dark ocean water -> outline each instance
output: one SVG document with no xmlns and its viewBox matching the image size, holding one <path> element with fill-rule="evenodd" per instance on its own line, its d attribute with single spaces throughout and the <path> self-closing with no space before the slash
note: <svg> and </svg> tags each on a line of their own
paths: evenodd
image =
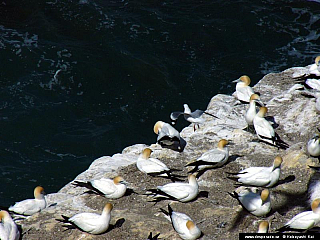
<svg viewBox="0 0 320 240">
<path fill-rule="evenodd" d="M 223 0 L 195 1 L 73 0 L 64 1 L 54 0 L 0 0 L 0 145 L 1 169 L 0 205 L 9 205 L 15 201 L 32 197 L 33 189 L 36 185 L 42 185 L 48 193 L 55 192 L 87 168 L 95 158 L 120 152 L 124 147 L 137 143 L 153 144 L 157 138 L 153 131 L 153 125 L 157 120 L 169 121 L 169 112 L 183 110 L 183 103 L 188 103 L 191 109 L 205 109 L 211 97 L 218 93 L 231 94 L 236 87 L 230 82 L 244 74 L 249 75 L 254 83 L 270 72 L 278 72 L 293 66 L 304 66 L 313 62 L 315 56 L 320 53 L 320 4 L 315 1 L 283 1 L 279 0 L 245 1 L 227 1 Z M 180 123 L 179 130 L 188 123 Z"/>
</svg>

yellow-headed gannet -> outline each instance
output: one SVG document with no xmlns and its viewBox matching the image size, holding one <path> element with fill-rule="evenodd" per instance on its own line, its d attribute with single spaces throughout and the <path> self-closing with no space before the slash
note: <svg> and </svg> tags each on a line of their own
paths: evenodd
<svg viewBox="0 0 320 240">
<path fill-rule="evenodd" d="M 261 194 L 256 193 L 251 190 L 246 188 L 247 189 L 242 189 L 238 194 L 235 190 L 232 195 L 230 192 L 229 195 L 238 200 L 238 201 L 242 206 L 245 209 L 250 213 L 256 216 L 265 216 L 271 211 L 270 193 L 268 189 L 261 190 Z"/>
<path fill-rule="evenodd" d="M 248 125 L 248 127 L 253 125 L 253 120 L 258 111 L 257 110 L 256 106 L 256 102 L 260 104 L 260 106 L 264 106 L 260 99 L 259 95 L 256 94 L 252 94 L 250 98 L 250 103 L 249 107 L 246 112 L 245 115 L 245 119 Z"/>
<path fill-rule="evenodd" d="M 169 115 L 174 124 L 180 115 L 184 115 L 185 120 L 186 120 L 189 122 L 194 124 L 194 132 L 196 129 L 196 125 L 202 124 L 205 120 L 202 116 L 204 114 L 206 114 L 216 118 L 219 118 L 205 111 L 203 111 L 198 109 L 192 112 L 191 111 L 191 110 L 187 104 L 184 104 L 184 112 L 173 112 Z"/>
<path fill-rule="evenodd" d="M 39 186 L 37 186 L 34 190 L 34 199 L 28 199 L 18 202 L 15 203 L 15 205 L 9 207 L 8 210 L 15 213 L 23 215 L 32 215 L 38 212 L 39 212 L 46 207 L 46 203 L 44 190 L 43 187 Z"/>
<path fill-rule="evenodd" d="M 157 189 L 148 189 L 148 191 L 146 194 L 154 197 L 154 202 L 156 202 L 167 199 L 177 200 L 181 202 L 188 202 L 196 198 L 199 192 L 198 185 L 196 178 L 194 175 L 190 174 L 188 177 L 188 183 L 183 182 L 179 182 L 171 183 L 161 186 L 158 186 Z"/>
<path fill-rule="evenodd" d="M 305 211 L 295 216 L 290 220 L 282 227 L 278 229 L 276 230 L 280 232 L 289 231 L 304 231 L 309 229 L 313 227 L 320 222 L 320 210 L 319 206 L 320 202 L 320 199 L 316 199 L 312 202 L 311 207 L 312 211 Z"/>
<path fill-rule="evenodd" d="M 195 162 L 188 163 L 186 166 L 196 166 L 188 173 L 192 173 L 198 171 L 202 171 L 203 169 L 210 168 L 214 168 L 219 167 L 223 165 L 227 162 L 229 155 L 229 149 L 227 145 L 229 143 L 226 139 L 221 139 L 218 143 L 218 144 L 217 148 L 215 148 L 206 152 L 199 157 Z"/>
<path fill-rule="evenodd" d="M 5 240 L 19 240 L 20 236 L 20 233 L 16 224 L 13 220 L 10 215 L 7 211 L 2 210 L 1 212 L 0 210 L 0 239 Z"/>
<path fill-rule="evenodd" d="M 320 56 L 317 56 L 315 59 L 315 63 L 311 65 L 310 65 L 308 74 L 311 75 L 313 75 L 320 76 L 320 65 L 319 67 Z"/>
<path fill-rule="evenodd" d="M 99 195 L 105 196 L 107 198 L 115 199 L 120 198 L 125 195 L 127 188 L 127 182 L 120 176 L 118 176 L 112 179 L 107 178 L 103 178 L 95 180 L 87 181 L 88 182 L 75 181 L 71 184 L 81 187 L 85 187 L 89 189 L 93 192 Z"/>
<path fill-rule="evenodd" d="M 258 233 L 267 233 L 269 228 L 269 222 L 265 220 L 263 222 L 262 220 L 259 224 L 258 231 Z"/>
<path fill-rule="evenodd" d="M 160 209 L 165 215 L 168 220 L 170 220 L 174 229 L 179 235 L 182 239 L 187 240 L 194 240 L 198 238 L 202 235 L 201 231 L 194 222 L 189 216 L 183 213 L 173 211 L 169 204 L 168 205 L 168 211 L 165 210 L 160 208 Z"/>
<path fill-rule="evenodd" d="M 236 93 L 238 100 L 242 101 L 243 102 L 249 103 L 250 102 L 250 98 L 253 93 L 254 95 L 254 93 L 253 89 L 249 86 L 251 82 L 250 78 L 248 76 L 244 75 L 238 79 L 233 81 L 233 82 L 237 83 L 236 86 Z"/>
<path fill-rule="evenodd" d="M 173 127 L 169 124 L 162 121 L 158 121 L 154 126 L 154 132 L 158 135 L 157 139 L 157 143 L 158 143 L 162 146 L 180 145 L 180 133 Z"/>
<path fill-rule="evenodd" d="M 81 213 L 77 214 L 72 217 L 69 218 L 65 216 L 61 215 L 63 218 L 62 220 L 58 219 L 55 220 L 65 223 L 71 224 L 71 226 L 69 225 L 64 225 L 64 227 L 66 227 L 70 229 L 74 228 L 78 228 L 82 231 L 92 234 L 99 234 L 103 233 L 107 231 L 109 227 L 111 216 L 111 210 L 113 209 L 113 205 L 111 203 L 107 203 L 103 209 L 102 214 L 90 213 Z"/>
<path fill-rule="evenodd" d="M 178 179 L 178 175 L 176 175 L 172 174 L 172 170 L 167 167 L 164 163 L 159 160 L 154 158 L 150 158 L 152 151 L 150 148 L 145 148 L 142 153 L 138 158 L 136 164 L 137 168 L 142 172 L 152 176 L 166 177 L 174 181 Z"/>
<path fill-rule="evenodd" d="M 229 173 L 228 171 L 228 174 L 237 175 L 234 177 L 227 177 L 230 179 L 235 180 L 244 185 L 251 186 L 267 187 L 271 187 L 275 185 L 278 181 L 280 176 L 280 169 L 282 161 L 282 157 L 278 156 L 274 159 L 273 165 L 270 167 L 250 167 L 241 171 L 238 173 Z"/>
<path fill-rule="evenodd" d="M 285 149 L 289 147 L 289 145 L 280 139 L 279 135 L 275 132 L 271 124 L 264 118 L 266 113 L 268 109 L 265 107 L 261 107 L 259 111 L 255 116 L 253 120 L 253 122 L 254 128 L 259 139 L 263 141 L 271 144 L 279 148 Z"/>
</svg>

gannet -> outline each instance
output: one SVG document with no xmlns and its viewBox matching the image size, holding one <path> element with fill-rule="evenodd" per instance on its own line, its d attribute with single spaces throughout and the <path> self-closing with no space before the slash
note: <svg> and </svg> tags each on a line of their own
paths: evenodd
<svg viewBox="0 0 320 240">
<path fill-rule="evenodd" d="M 308 141 L 307 146 L 307 150 L 310 155 L 315 157 L 319 157 L 320 155 L 320 134 L 318 133 L 317 133 Z"/>
<path fill-rule="evenodd" d="M 271 187 L 275 185 L 278 181 L 280 176 L 280 169 L 282 161 L 282 157 L 278 156 L 274 159 L 273 165 L 270 167 L 251 167 L 243 170 L 238 173 L 229 173 L 228 171 L 228 174 L 237 175 L 234 177 L 227 177 L 230 179 L 235 180 L 244 185 L 252 186 L 267 187 Z"/>
<path fill-rule="evenodd" d="M 158 186 L 157 189 L 149 189 L 146 195 L 149 195 L 154 197 L 154 201 L 158 201 L 166 199 L 170 199 L 177 200 L 181 202 L 188 202 L 194 199 L 195 199 L 199 192 L 198 185 L 196 178 L 194 175 L 190 174 L 188 177 L 188 183 L 183 182 L 179 182 L 171 183 L 161 186 Z"/>
<path fill-rule="evenodd" d="M 264 105 L 261 101 L 259 95 L 255 94 L 252 94 L 250 98 L 250 103 L 249 107 L 246 112 L 245 115 L 245 119 L 248 125 L 248 127 L 252 125 L 253 125 L 253 120 L 258 111 L 257 110 L 256 106 L 256 102 L 260 104 L 260 106 L 264 106 Z"/>
<path fill-rule="evenodd" d="M 320 222 L 320 210 L 319 206 L 320 202 L 320 198 L 316 199 L 312 202 L 311 207 L 312 211 L 305 211 L 295 216 L 290 220 L 282 227 L 278 229 L 276 230 L 280 232 L 289 231 L 304 231 L 309 229 L 313 227 Z"/>
<path fill-rule="evenodd" d="M 242 101 L 243 102 L 249 103 L 250 102 L 250 98 L 253 93 L 254 95 L 254 93 L 253 89 L 249 86 L 251 82 L 250 78 L 248 76 L 244 75 L 238 79 L 233 81 L 233 82 L 237 83 L 236 86 L 236 93 L 238 100 Z"/>
<path fill-rule="evenodd" d="M 229 155 L 229 148 L 227 147 L 228 141 L 224 139 L 221 139 L 218 143 L 218 147 L 208 151 L 203 154 L 194 162 L 189 163 L 185 166 L 195 166 L 190 172 L 194 172 L 200 170 L 200 171 L 207 168 L 212 168 L 219 167 L 223 165 L 227 162 Z"/>
<path fill-rule="evenodd" d="M 180 133 L 173 127 L 169 124 L 162 121 L 158 121 L 154 126 L 154 131 L 157 135 L 158 133 L 157 142 L 162 146 L 170 146 L 175 144 L 180 145 Z"/>
<path fill-rule="evenodd" d="M 238 200 L 238 201 L 242 206 L 245 209 L 250 213 L 256 216 L 265 216 L 269 213 L 271 209 L 270 194 L 269 190 L 267 189 L 262 190 L 261 194 L 255 193 L 250 189 L 245 188 L 247 189 L 242 189 L 238 194 L 235 190 L 232 195 L 230 192 L 229 195 Z"/>
<path fill-rule="evenodd" d="M 187 240 L 194 240 L 200 237 L 202 233 L 201 231 L 194 222 L 189 216 L 183 213 L 173 211 L 169 204 L 168 205 L 168 211 L 165 210 L 161 208 L 160 209 L 165 215 L 166 218 L 171 222 L 174 229 L 179 235 L 182 239 Z"/>
<path fill-rule="evenodd" d="M 174 181 L 178 179 L 174 178 L 178 176 L 173 174 L 172 175 L 172 170 L 167 167 L 164 163 L 159 160 L 154 158 L 150 158 L 152 151 L 150 148 L 145 148 L 142 153 L 138 158 L 136 164 L 137 168 L 142 172 L 152 176 L 157 176 L 169 178 Z"/>
<path fill-rule="evenodd" d="M 269 226 L 269 222 L 264 220 L 265 221 L 261 221 L 259 224 L 258 233 L 267 233 L 268 231 Z"/>
<path fill-rule="evenodd" d="M 0 239 L 5 240 L 19 240 L 20 236 L 20 233 L 16 224 L 13 220 L 10 215 L 7 211 L 2 210 L 1 212 L 0 210 Z"/>
<path fill-rule="evenodd" d="M 70 218 L 66 217 L 67 216 L 61 215 L 64 219 L 55 219 L 58 221 L 65 223 L 71 224 L 72 226 L 77 228 L 85 232 L 92 234 L 100 234 L 106 232 L 109 227 L 111 216 L 111 210 L 113 209 L 113 205 L 111 203 L 107 203 L 103 209 L 102 213 L 101 215 L 94 213 L 81 213 L 77 214 Z M 70 229 L 71 227 L 67 225 L 63 226 L 66 227 Z"/>
<path fill-rule="evenodd" d="M 115 199 L 120 198 L 125 195 L 127 187 L 127 182 L 120 176 L 118 176 L 112 179 L 106 178 L 104 178 L 98 179 L 85 182 L 78 181 L 74 181 L 72 184 L 76 186 L 85 187 L 89 189 L 95 193 L 99 195 L 105 196 L 106 198 Z"/>
<path fill-rule="evenodd" d="M 44 190 L 43 187 L 39 186 L 37 186 L 34 190 L 34 195 L 35 199 L 28 199 L 18 202 L 15 203 L 15 205 L 9 207 L 8 210 L 15 213 L 23 215 L 32 215 L 38 212 L 39 212 L 46 207 L 46 203 Z"/>
<path fill-rule="evenodd" d="M 184 112 L 172 112 L 170 115 L 171 120 L 172 118 L 173 124 L 174 124 L 179 117 L 180 115 L 184 115 L 185 120 L 186 120 L 189 122 L 194 124 L 194 131 L 196 130 L 196 126 L 197 124 L 199 129 L 199 124 L 201 124 L 206 120 L 201 116 L 204 114 L 206 114 L 216 118 L 219 118 L 209 113 L 198 109 L 193 112 L 191 112 L 191 110 L 187 104 L 184 104 Z"/>
<path fill-rule="evenodd" d="M 267 112 L 268 109 L 265 107 L 261 107 L 259 111 L 255 116 L 253 120 L 253 122 L 254 128 L 259 139 L 265 142 L 270 143 L 275 146 L 285 149 L 289 147 L 287 143 L 283 142 L 278 135 L 274 130 L 272 126 L 264 117 Z"/>
<path fill-rule="evenodd" d="M 320 56 L 317 56 L 315 59 L 315 63 L 311 65 L 310 65 L 308 73 L 308 75 L 313 75 L 320 76 L 320 65 L 319 67 Z"/>
</svg>

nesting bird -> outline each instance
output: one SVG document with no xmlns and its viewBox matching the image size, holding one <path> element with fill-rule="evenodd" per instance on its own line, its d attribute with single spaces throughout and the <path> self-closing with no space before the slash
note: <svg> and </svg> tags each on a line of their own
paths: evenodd
<svg viewBox="0 0 320 240">
<path fill-rule="evenodd" d="M 157 139 L 157 143 L 158 143 L 162 146 L 168 146 L 177 145 L 179 148 L 181 138 L 180 137 L 180 133 L 173 127 L 169 124 L 162 121 L 158 121 L 154 126 L 154 132 L 158 135 Z"/>
<path fill-rule="evenodd" d="M 165 210 L 160 208 L 160 209 L 165 215 L 168 220 L 170 220 L 174 229 L 179 235 L 182 239 L 187 240 L 194 240 L 200 237 L 202 233 L 201 232 L 201 231 L 194 222 L 189 216 L 183 213 L 173 211 L 169 204 L 168 205 L 168 211 Z"/>
<path fill-rule="evenodd" d="M 250 102 L 249 107 L 246 112 L 245 115 L 245 119 L 248 125 L 248 127 L 253 126 L 253 120 L 258 111 L 257 112 L 256 104 L 257 102 L 260 106 L 264 106 L 264 105 L 260 99 L 259 95 L 255 94 L 252 94 L 250 98 Z"/>
<path fill-rule="evenodd" d="M 278 182 L 280 175 L 280 170 L 281 164 L 283 160 L 280 156 L 277 156 L 274 160 L 273 165 L 270 167 L 250 167 L 241 171 L 238 173 L 227 173 L 230 174 L 235 175 L 235 177 L 227 177 L 230 179 L 235 180 L 240 183 L 244 185 L 250 186 L 265 187 L 272 187 Z"/>
<path fill-rule="evenodd" d="M 157 186 L 157 189 L 149 189 L 146 195 L 153 196 L 155 202 L 168 199 L 175 200 L 182 202 L 188 202 L 196 198 L 199 192 L 198 185 L 196 178 L 194 175 L 190 174 L 188 177 L 188 183 L 183 182 L 179 182 L 171 183 L 161 186 Z"/>
<path fill-rule="evenodd" d="M 305 211 L 295 216 L 290 220 L 282 227 L 278 229 L 276 230 L 280 232 L 289 231 L 304 231 L 309 229 L 313 227 L 319 223 L 320 221 L 320 210 L 319 203 L 320 205 L 320 200 L 319 198 L 314 200 L 313 201 L 311 205 L 311 211 Z"/>
<path fill-rule="evenodd" d="M 101 215 L 94 213 L 81 213 L 77 214 L 70 218 L 63 215 L 60 215 L 64 218 L 62 219 L 55 219 L 58 221 L 65 223 L 69 224 L 63 226 L 69 228 L 67 229 L 77 228 L 81 230 L 82 231 L 92 234 L 100 234 L 105 232 L 108 230 L 111 218 L 111 212 L 113 208 L 113 206 L 111 203 L 107 203 L 103 209 L 102 213 Z"/>
<path fill-rule="evenodd" d="M 289 145 L 280 139 L 279 135 L 275 132 L 272 126 L 264 117 L 268 110 L 266 107 L 261 107 L 259 111 L 255 116 L 253 120 L 253 122 L 254 128 L 259 139 L 263 141 L 271 144 L 279 148 L 281 148 L 285 149 L 289 147 Z"/>
<path fill-rule="evenodd" d="M 214 168 L 219 167 L 223 165 L 227 162 L 229 155 L 229 149 L 227 145 L 230 143 L 225 139 L 221 139 L 218 143 L 218 147 L 208 151 L 203 154 L 195 161 L 187 164 L 186 166 L 196 166 L 188 173 L 192 172 L 191 173 L 205 169 L 210 168 Z"/>
<path fill-rule="evenodd" d="M 37 186 L 34 190 L 34 199 L 28 199 L 18 202 L 17 202 L 12 206 L 9 207 L 8 210 L 15 213 L 28 216 L 36 213 L 39 212 L 46 207 L 46 203 L 44 190 L 43 187 L 39 186 Z"/>
<path fill-rule="evenodd" d="M 115 199 L 120 198 L 125 195 L 127 188 L 127 183 L 121 176 L 117 176 L 112 179 L 107 178 L 103 178 L 95 180 L 87 181 L 88 182 L 74 181 L 72 184 L 76 186 L 83 187 L 84 187 L 90 190 L 99 195 L 105 196 L 106 198 Z"/>
<path fill-rule="evenodd" d="M 150 158 L 152 151 L 150 148 L 145 148 L 142 153 L 138 158 L 136 164 L 137 168 L 142 172 L 152 176 L 166 177 L 174 181 L 176 180 L 177 175 L 172 174 L 172 170 L 169 169 L 164 163 L 159 160 L 154 158 Z"/>
<path fill-rule="evenodd" d="M 238 100 L 243 101 L 241 102 L 249 103 L 251 95 L 255 93 L 254 92 L 253 89 L 249 86 L 251 82 L 250 78 L 246 75 L 244 75 L 237 79 L 232 82 L 238 83 L 236 85 L 236 93 Z"/>
<path fill-rule="evenodd" d="M 198 109 L 192 112 L 191 111 L 191 110 L 187 104 L 184 104 L 184 112 L 172 112 L 170 115 L 170 117 L 174 124 L 176 122 L 180 115 L 184 115 L 185 120 L 186 120 L 189 122 L 194 124 L 194 132 L 196 129 L 196 125 L 197 125 L 199 129 L 199 124 L 200 124 L 204 123 L 205 119 L 203 118 L 202 117 L 203 114 L 206 114 L 216 118 L 219 118 L 214 115 L 204 111 Z"/>
<path fill-rule="evenodd" d="M 270 193 L 268 189 L 261 190 L 261 194 L 256 193 L 251 190 L 253 189 L 243 188 L 238 192 L 234 191 L 233 194 L 229 193 L 229 195 L 238 200 L 238 201 L 242 206 L 245 209 L 250 213 L 256 216 L 265 216 L 270 212 L 271 208 Z"/>
<path fill-rule="evenodd" d="M 7 211 L 2 210 L 1 212 L 0 210 L 0 239 L 5 240 L 19 240 L 20 236 L 20 233 L 16 224 Z"/>
<path fill-rule="evenodd" d="M 319 157 L 320 155 L 320 134 L 318 133 L 317 133 L 308 141 L 307 146 L 307 150 L 310 155 L 315 157 Z"/>
</svg>

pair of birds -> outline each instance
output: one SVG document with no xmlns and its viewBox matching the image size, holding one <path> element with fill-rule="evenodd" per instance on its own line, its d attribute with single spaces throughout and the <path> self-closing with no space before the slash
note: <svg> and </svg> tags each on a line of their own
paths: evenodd
<svg viewBox="0 0 320 240">
<path fill-rule="evenodd" d="M 290 146 L 282 140 L 280 138 L 268 120 L 265 119 L 265 116 L 268 110 L 260 99 L 260 96 L 254 92 L 250 85 L 251 79 L 245 75 L 232 82 L 236 82 L 236 94 L 238 99 L 242 102 L 249 103 L 249 107 L 245 114 L 245 119 L 249 127 L 253 126 L 255 131 L 257 135 L 260 140 L 276 146 L 276 147 L 285 149 Z M 261 106 L 258 112 L 257 110 L 256 102 Z"/>
<path fill-rule="evenodd" d="M 255 188 L 248 188 L 244 186 L 265 187 L 269 188 L 274 186 L 278 182 L 280 175 L 280 167 L 283 160 L 280 156 L 277 156 L 274 161 L 273 165 L 270 167 L 251 167 L 243 170 L 238 173 L 227 173 L 236 176 L 227 178 L 237 181 L 242 186 L 232 193 L 229 193 L 230 196 L 238 200 L 241 206 L 250 213 L 256 216 L 264 216 L 268 214 L 271 209 L 270 192 L 268 189 L 264 189 L 260 192 L 257 192 Z"/>
</svg>

